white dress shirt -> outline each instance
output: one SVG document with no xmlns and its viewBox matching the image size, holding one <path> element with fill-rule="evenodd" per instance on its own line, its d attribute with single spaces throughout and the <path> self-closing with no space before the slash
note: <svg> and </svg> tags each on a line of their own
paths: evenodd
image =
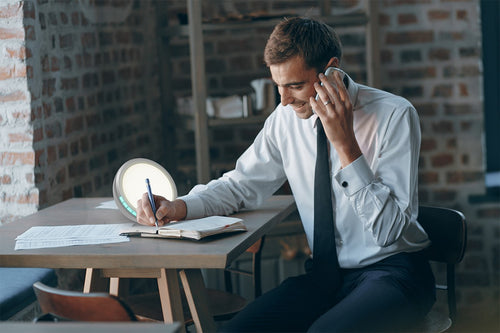
<svg viewBox="0 0 500 333">
<path fill-rule="evenodd" d="M 417 223 L 418 207 L 417 183 L 420 142 L 420 130 L 418 116 L 413 106 L 405 99 L 386 92 L 358 84 L 349 78 L 348 91 L 353 105 L 354 131 L 363 155 L 346 167 L 342 169 L 336 150 L 330 144 L 331 181 L 338 260 L 341 268 L 356 268 L 368 265 L 399 252 L 415 252 L 427 247 L 430 242 L 423 228 Z M 235 169 L 204 185 L 196 185 L 188 195 L 179 198 L 187 202 L 187 219 L 212 215 L 227 215 L 244 208 L 256 208 L 277 190 L 287 179 L 293 193 L 310 248 L 313 249 L 314 222 L 314 179 L 316 152 L 316 114 L 305 120 L 296 116 L 292 107 L 280 104 L 268 118 L 254 142 L 237 161 Z"/>
</svg>

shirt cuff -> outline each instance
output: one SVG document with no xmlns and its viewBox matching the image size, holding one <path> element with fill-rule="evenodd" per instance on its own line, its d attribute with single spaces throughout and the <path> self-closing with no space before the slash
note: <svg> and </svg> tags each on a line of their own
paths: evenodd
<svg viewBox="0 0 500 333">
<path fill-rule="evenodd" d="M 346 196 L 351 196 L 372 182 L 375 177 L 366 160 L 362 154 L 360 157 L 344 168 L 340 169 L 334 176 L 334 177 L 343 190 Z"/>
<path fill-rule="evenodd" d="M 177 198 L 184 201 L 186 205 L 187 210 L 186 215 L 186 220 L 191 219 L 200 218 L 205 216 L 204 211 L 205 213 L 204 205 L 200 197 L 196 195 L 192 194 L 187 194 L 187 195 L 179 197 Z"/>
</svg>

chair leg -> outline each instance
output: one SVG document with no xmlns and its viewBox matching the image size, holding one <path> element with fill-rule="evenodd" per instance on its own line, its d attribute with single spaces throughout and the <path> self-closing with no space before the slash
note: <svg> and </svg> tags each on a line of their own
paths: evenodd
<svg viewBox="0 0 500 333">
<path fill-rule="evenodd" d="M 447 289 L 449 313 L 449 315 L 452 321 L 455 321 L 457 311 L 456 306 L 455 283 L 455 268 L 454 264 L 447 264 Z"/>
<path fill-rule="evenodd" d="M 253 263 L 252 261 L 253 269 L 253 277 L 254 293 L 254 297 L 256 298 L 262 295 L 262 291 L 261 270 L 261 264 L 262 250 L 264 243 L 265 239 L 265 235 L 261 239 L 260 247 L 259 247 L 258 251 L 253 254 Z"/>
<path fill-rule="evenodd" d="M 224 270 L 224 276 L 225 290 L 229 293 L 233 293 L 232 279 L 231 272 L 227 270 Z"/>
</svg>

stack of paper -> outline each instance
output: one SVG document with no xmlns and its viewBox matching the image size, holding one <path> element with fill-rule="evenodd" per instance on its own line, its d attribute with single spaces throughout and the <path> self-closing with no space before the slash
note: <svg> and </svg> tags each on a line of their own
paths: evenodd
<svg viewBox="0 0 500 333">
<path fill-rule="evenodd" d="M 80 225 L 58 226 L 37 226 L 31 228 L 16 238 L 15 250 L 28 249 L 71 246 L 74 245 L 81 245 L 126 242 L 130 239 L 125 236 L 120 236 L 120 230 L 124 229 L 124 224 L 99 224 L 97 225 Z"/>
</svg>

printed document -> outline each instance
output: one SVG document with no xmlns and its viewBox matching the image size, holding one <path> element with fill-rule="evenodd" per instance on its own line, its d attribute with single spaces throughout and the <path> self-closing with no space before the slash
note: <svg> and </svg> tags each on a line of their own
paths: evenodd
<svg viewBox="0 0 500 333">
<path fill-rule="evenodd" d="M 15 250 L 59 247 L 78 245 L 99 244 L 125 242 L 129 241 L 128 237 L 120 235 L 120 231 L 128 224 L 100 224 L 96 225 L 79 225 L 57 226 L 38 226 L 32 227 L 16 238 Z"/>
</svg>

